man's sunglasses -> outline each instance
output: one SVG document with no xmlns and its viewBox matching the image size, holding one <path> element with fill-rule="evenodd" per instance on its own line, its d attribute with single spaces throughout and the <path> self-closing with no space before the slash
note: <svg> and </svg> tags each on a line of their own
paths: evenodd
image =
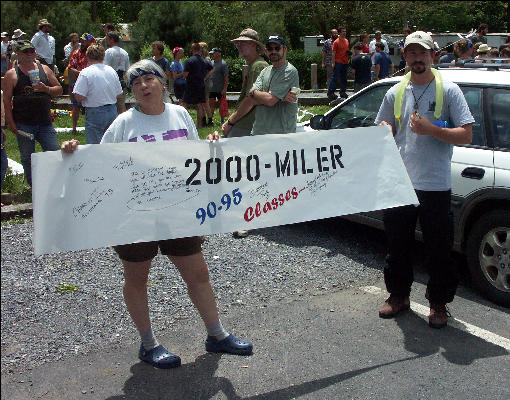
<svg viewBox="0 0 510 400">
<path fill-rule="evenodd" d="M 27 49 L 21 51 L 26 54 L 35 53 L 35 49 L 31 48 Z"/>
<path fill-rule="evenodd" d="M 267 51 L 271 52 L 272 51 L 278 51 L 276 52 L 280 51 L 281 47 L 281 46 L 268 46 L 266 47 Z"/>
</svg>

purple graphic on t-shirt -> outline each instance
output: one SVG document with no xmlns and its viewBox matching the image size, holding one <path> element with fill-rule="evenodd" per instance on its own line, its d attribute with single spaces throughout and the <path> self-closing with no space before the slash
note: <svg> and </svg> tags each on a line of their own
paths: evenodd
<svg viewBox="0 0 510 400">
<path fill-rule="evenodd" d="M 142 135 L 141 137 L 143 138 L 145 142 L 155 142 L 156 140 L 155 136 L 153 135 Z"/>
<path fill-rule="evenodd" d="M 163 133 L 162 138 L 163 136 L 163 140 L 182 140 L 187 139 L 188 133 L 187 129 L 180 129 L 178 130 L 170 130 L 165 133 Z"/>
<path fill-rule="evenodd" d="M 162 138 L 164 141 L 173 140 L 186 140 L 188 136 L 188 132 L 187 129 L 181 129 L 177 130 L 170 130 L 162 134 Z M 146 142 L 152 142 L 156 141 L 156 139 L 155 135 L 141 135 L 140 137 Z M 139 137 L 135 137 L 130 139 L 129 138 L 129 142 L 137 142 Z"/>
</svg>

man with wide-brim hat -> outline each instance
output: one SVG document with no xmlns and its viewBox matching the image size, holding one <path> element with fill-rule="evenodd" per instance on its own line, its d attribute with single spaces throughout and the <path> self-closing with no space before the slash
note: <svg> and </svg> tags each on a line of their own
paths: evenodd
<svg viewBox="0 0 510 400">
<path fill-rule="evenodd" d="M 21 37 L 27 34 L 21 30 L 22 29 L 18 29 L 20 28 L 14 30 L 12 37 L 13 40 L 19 40 L 23 38 Z"/>
<path fill-rule="evenodd" d="M 246 77 L 243 79 L 241 92 L 237 103 L 236 108 L 239 109 L 243 103 L 249 99 L 246 99 L 248 92 L 252 87 L 261 71 L 269 65 L 261 55 L 264 51 L 264 45 L 260 42 L 258 32 L 251 28 L 245 28 L 237 38 L 231 40 L 235 45 L 238 51 L 240 57 L 245 59 L 248 66 L 246 73 Z M 225 137 L 235 137 L 250 136 L 251 131 L 255 120 L 255 109 L 253 109 L 234 123 L 228 119 L 222 126 L 222 132 Z M 234 237 L 246 237 L 248 234 L 248 230 L 234 231 Z"/>
<path fill-rule="evenodd" d="M 269 65 L 261 55 L 264 50 L 264 45 L 260 42 L 258 32 L 251 28 L 247 28 L 242 31 L 238 37 L 231 40 L 235 45 L 238 51 L 240 57 L 245 59 L 248 67 L 245 79 L 243 80 L 241 92 L 237 104 L 236 108 L 239 108 L 247 96 L 249 90 L 253 85 L 261 71 Z M 235 125 L 228 119 L 222 126 L 222 131 L 224 136 L 233 137 L 249 136 L 255 119 L 255 111 L 254 109 L 238 120 Z"/>
<path fill-rule="evenodd" d="M 490 50 L 490 48 L 487 44 L 483 43 L 478 47 L 477 52 L 478 56 L 481 57 L 487 57 L 488 54 Z"/>
<path fill-rule="evenodd" d="M 53 72 L 54 69 L 55 43 L 54 37 L 50 35 L 51 30 L 52 26 L 47 19 L 41 19 L 38 24 L 39 31 L 32 37 L 31 42 L 34 46 L 40 62 L 50 67 Z"/>
<path fill-rule="evenodd" d="M 18 28 L 13 31 L 12 39 L 9 43 L 8 53 L 10 50 L 10 54 L 8 54 L 8 57 L 10 61 L 9 67 L 7 68 L 10 68 L 16 64 L 17 60 L 16 46 L 16 42 L 25 38 L 26 33 L 21 30 L 21 29 Z"/>
</svg>

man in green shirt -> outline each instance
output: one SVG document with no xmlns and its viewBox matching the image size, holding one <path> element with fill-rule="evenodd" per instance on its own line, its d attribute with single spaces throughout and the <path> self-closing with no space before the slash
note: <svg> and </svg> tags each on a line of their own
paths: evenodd
<svg viewBox="0 0 510 400">
<path fill-rule="evenodd" d="M 255 120 L 251 133 L 253 135 L 288 133 L 295 132 L 296 128 L 298 104 L 296 91 L 299 87 L 299 81 L 297 69 L 286 60 L 287 48 L 283 37 L 276 35 L 271 35 L 266 42 L 266 50 L 272 64 L 262 70 L 254 84 L 236 112 L 226 121 L 228 125 L 235 126 L 240 119 L 255 108 Z"/>
<path fill-rule="evenodd" d="M 239 53 L 239 56 L 245 59 L 248 65 L 248 70 L 245 79 L 243 80 L 241 92 L 237 105 L 238 109 L 245 99 L 261 71 L 269 65 L 260 54 L 265 50 L 263 44 L 259 41 L 259 37 L 257 32 L 251 28 L 247 28 L 242 31 L 238 38 L 232 39 Z M 251 132 L 255 118 L 255 110 L 251 109 L 247 114 L 237 120 L 235 125 L 230 121 L 226 121 L 221 128 L 224 136 L 232 137 L 249 136 Z"/>
</svg>

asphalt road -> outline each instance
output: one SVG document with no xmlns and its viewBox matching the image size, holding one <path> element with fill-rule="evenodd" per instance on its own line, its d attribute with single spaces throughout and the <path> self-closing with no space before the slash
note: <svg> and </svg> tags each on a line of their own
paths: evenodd
<svg viewBox="0 0 510 400">
<path fill-rule="evenodd" d="M 466 275 L 450 308 L 453 317 L 447 329 L 435 330 L 428 327 L 426 315 L 428 308 L 424 297 L 426 274 L 418 267 L 411 297 L 413 310 L 393 320 L 378 319 L 377 310 L 386 297 L 380 267 L 372 269 L 375 279 L 363 278 L 346 287 L 342 285 L 262 304 L 257 300 L 229 312 L 222 318 L 227 326 L 235 326 L 239 336 L 248 337 L 254 342 L 255 352 L 251 357 L 206 354 L 203 345 L 203 329 L 198 319 L 178 321 L 160 336 L 160 342 L 172 343 L 172 351 L 182 356 L 183 366 L 175 370 L 157 370 L 135 359 L 137 344 L 127 339 L 115 348 L 98 348 L 85 354 L 71 354 L 57 362 L 46 363 L 25 371 L 2 373 L 2 399 L 264 399 L 273 400 L 296 399 L 510 399 L 510 311 L 484 300 L 471 288 Z M 319 222 L 295 225 L 292 229 L 309 237 L 325 234 L 339 240 L 365 243 L 363 258 L 384 259 L 384 236 L 378 231 L 349 222 L 330 220 L 325 226 Z M 356 258 L 356 253 L 348 253 L 345 257 Z"/>
</svg>

